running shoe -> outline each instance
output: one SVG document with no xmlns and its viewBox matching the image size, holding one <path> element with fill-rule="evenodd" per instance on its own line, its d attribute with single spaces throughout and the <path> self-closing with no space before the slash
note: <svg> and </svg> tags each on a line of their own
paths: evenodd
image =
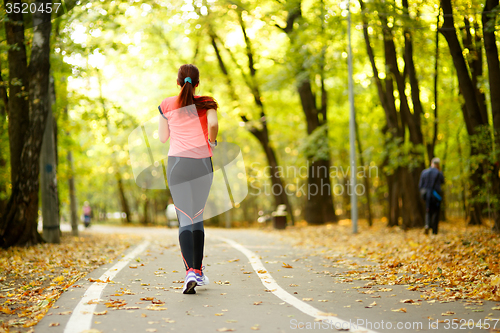
<svg viewBox="0 0 500 333">
<path fill-rule="evenodd" d="M 207 276 L 205 275 L 203 271 L 205 267 L 204 265 L 201 270 L 194 270 L 195 272 L 198 286 L 208 285 L 209 284 L 209 280 Z"/>
<path fill-rule="evenodd" d="M 185 282 L 184 280 L 183 294 L 194 294 L 196 293 L 195 288 L 197 285 L 197 278 L 195 273 L 191 270 L 189 270 L 186 275 Z"/>
</svg>

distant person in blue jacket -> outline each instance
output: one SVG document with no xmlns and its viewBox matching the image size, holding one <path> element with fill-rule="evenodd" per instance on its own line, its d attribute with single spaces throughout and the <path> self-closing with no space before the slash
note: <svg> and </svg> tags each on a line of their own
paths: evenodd
<svg viewBox="0 0 500 333">
<path fill-rule="evenodd" d="M 433 234 L 437 234 L 438 230 L 439 215 L 443 192 L 442 193 L 441 186 L 444 182 L 444 178 L 443 174 L 440 170 L 440 159 L 436 157 L 431 160 L 431 164 L 430 168 L 423 170 L 420 177 L 419 186 L 422 198 L 426 201 L 425 228 L 425 234 L 428 234 L 430 229 L 432 229 Z"/>
</svg>

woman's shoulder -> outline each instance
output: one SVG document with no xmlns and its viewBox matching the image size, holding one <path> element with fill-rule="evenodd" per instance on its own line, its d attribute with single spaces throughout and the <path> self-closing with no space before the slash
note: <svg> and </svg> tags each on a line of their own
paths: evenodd
<svg viewBox="0 0 500 333">
<path fill-rule="evenodd" d="M 161 108 L 163 112 L 167 112 L 172 110 L 175 109 L 175 105 L 174 104 L 176 103 L 177 99 L 178 96 L 171 96 L 169 97 L 165 97 L 167 98 L 163 99 L 160 105 Z"/>
<path fill-rule="evenodd" d="M 171 97 L 167 97 L 163 99 L 162 103 L 170 103 L 177 100 L 178 96 L 169 96 Z"/>
</svg>

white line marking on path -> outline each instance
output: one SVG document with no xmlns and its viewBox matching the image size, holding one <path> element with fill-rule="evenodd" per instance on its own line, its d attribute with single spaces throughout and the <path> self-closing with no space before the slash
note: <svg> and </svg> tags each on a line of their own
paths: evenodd
<svg viewBox="0 0 500 333">
<path fill-rule="evenodd" d="M 100 297 L 102 292 L 107 285 L 107 283 L 94 282 L 87 290 L 82 298 L 73 311 L 65 328 L 64 333 L 75 333 L 90 329 L 93 314 L 97 304 L 88 304 L 89 301 L 94 300 L 98 300 Z M 145 250 L 149 246 L 150 242 L 146 240 L 140 244 L 131 252 L 121 259 L 113 266 L 104 273 L 98 280 L 104 281 L 113 279 L 119 271 L 125 267 L 129 262 Z"/>
<path fill-rule="evenodd" d="M 364 333 L 377 333 L 377 332 L 357 325 L 355 322 L 346 321 L 334 316 L 329 315 L 302 301 L 289 293 L 279 286 L 272 276 L 269 274 L 257 255 L 240 244 L 230 239 L 222 237 L 218 237 L 245 255 L 249 260 L 253 268 L 258 275 L 265 287 L 282 300 L 293 306 L 304 313 L 317 319 L 325 322 L 338 329 L 342 328 L 349 329 L 349 332 Z M 266 271 L 266 273 L 258 273 L 262 270 Z"/>
</svg>

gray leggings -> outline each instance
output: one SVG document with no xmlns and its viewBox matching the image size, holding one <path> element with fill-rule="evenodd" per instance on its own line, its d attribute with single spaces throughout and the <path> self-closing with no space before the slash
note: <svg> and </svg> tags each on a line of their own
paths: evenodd
<svg viewBox="0 0 500 333">
<path fill-rule="evenodd" d="M 213 179 L 213 168 L 212 161 L 210 157 L 199 159 L 183 157 L 169 156 L 167 167 L 167 178 L 169 187 L 176 210 L 179 222 L 179 240 L 184 263 L 187 270 L 191 268 L 197 269 L 201 269 L 203 256 L 204 240 L 203 212 L 207 201 Z"/>
</svg>

